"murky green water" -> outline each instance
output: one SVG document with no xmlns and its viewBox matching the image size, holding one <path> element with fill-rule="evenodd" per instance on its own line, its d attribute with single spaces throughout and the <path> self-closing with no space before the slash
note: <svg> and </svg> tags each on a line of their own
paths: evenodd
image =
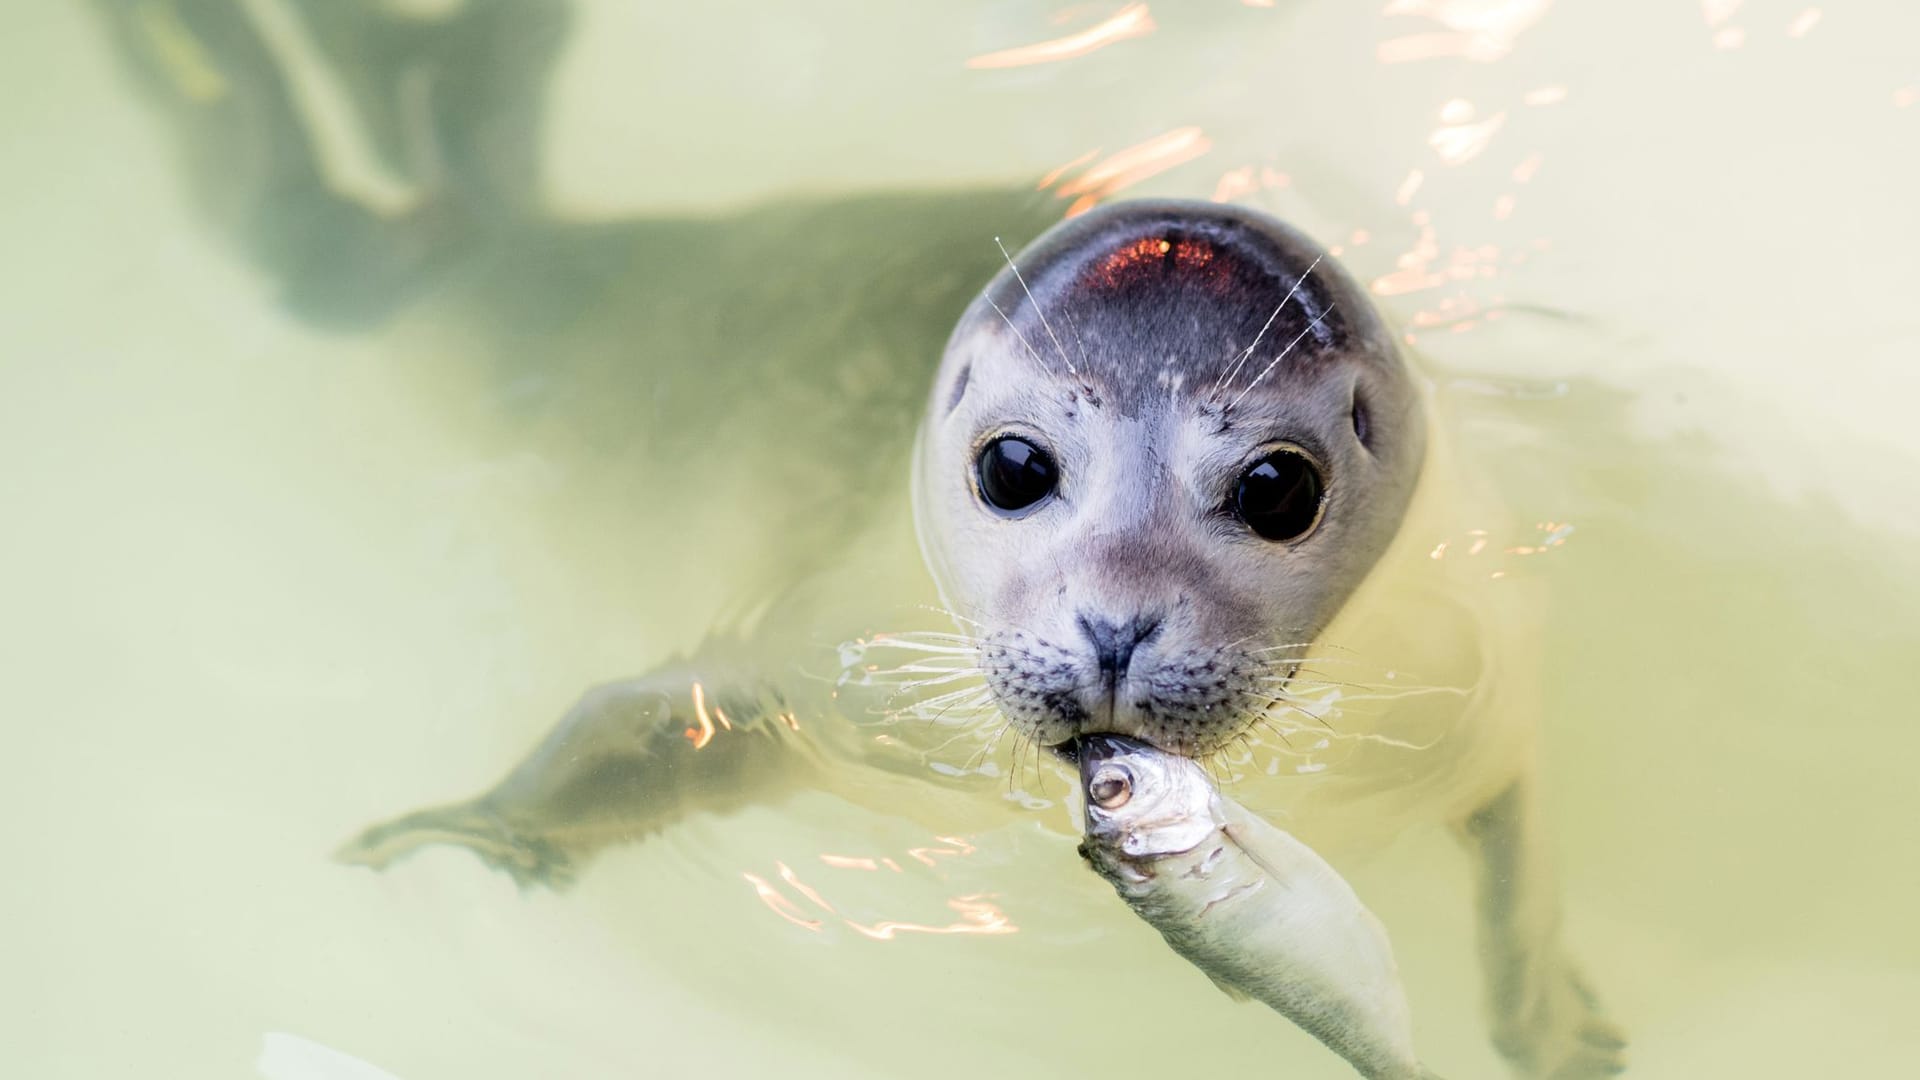
<svg viewBox="0 0 1920 1080">
<path fill-rule="evenodd" d="M 351 80 L 299 98 L 333 188 L 408 222 L 421 243 L 368 261 L 352 219 L 319 224 L 268 198 L 288 177 L 176 123 L 165 94 L 246 95 L 246 66 L 192 56 L 158 4 L 39 9 L 7 36 L 0 213 L 11 256 L 0 276 L 0 708 L 10 740 L 0 814 L 12 870 L 0 892 L 0 1060 L 17 1076 L 253 1076 L 268 1032 L 314 1040 L 401 1076 L 1184 1074 L 1345 1075 L 1325 1051 L 1269 1013 L 1232 1004 L 1168 952 L 1073 856 L 1063 809 L 967 808 L 929 782 L 926 803 L 891 814 L 832 786 L 726 816 L 704 815 L 598 860 L 568 893 L 522 892 L 460 851 L 433 850 L 380 876 L 329 862 L 334 846 L 368 821 L 492 783 L 588 683 L 634 673 L 691 644 L 781 559 L 818 543 L 753 500 L 767 485 L 820 487 L 911 595 L 907 526 L 871 487 L 904 463 L 808 474 L 846 447 L 706 359 L 784 345 L 810 358 L 852 341 L 874 362 L 940 342 L 943 303 L 992 271 L 991 219 L 1014 235 L 1088 194 L 1218 195 L 1269 207 L 1335 244 L 1429 356 L 1458 441 L 1519 523 L 1508 536 L 1452 537 L 1446 555 L 1545 588 L 1542 745 L 1571 942 L 1633 1042 L 1633 1076 L 1894 1075 L 1919 1054 L 1920 933 L 1909 665 L 1920 643 L 1913 237 L 1920 235 L 1920 17 L 1894 5 L 1466 3 L 1150 4 L 1153 29 L 1073 59 L 997 68 L 967 60 L 1093 27 L 1121 5 L 714 5 L 667 15 L 609 1 L 578 6 L 569 36 L 543 38 L 549 8 L 523 4 L 500 55 L 523 60 L 558 42 L 536 175 L 417 153 L 419 118 L 508 113 L 544 82 L 493 63 L 470 85 L 443 59 L 398 64 L 386 134 L 351 121 Z M 1425 826 L 1339 862 L 1394 934 L 1426 1057 L 1446 1076 L 1499 1075 L 1482 1033 L 1465 865 L 1443 830 Z M 794 193 L 1020 189 L 1072 162 L 1041 194 L 731 215 Z M 107 13 L 172 46 L 146 76 L 110 45 Z M 428 33 L 489 6 L 395 3 L 391 34 Z M 297 4 L 248 4 L 298 68 Z M 348 1076 L 285 1065 L 303 1052 L 275 1035 L 265 1076 Z M 743 444 L 787 446 L 777 469 L 728 454 Z M 788 272 L 729 277 L 741 258 Z"/>
</svg>

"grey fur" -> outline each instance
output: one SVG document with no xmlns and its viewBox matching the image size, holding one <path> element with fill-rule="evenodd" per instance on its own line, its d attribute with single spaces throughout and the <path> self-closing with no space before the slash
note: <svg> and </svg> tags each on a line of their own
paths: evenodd
<svg viewBox="0 0 1920 1080">
<path fill-rule="evenodd" d="M 1422 463 L 1425 427 L 1412 377 L 1390 332 L 1361 287 L 1304 235 L 1257 211 L 1205 202 L 1149 201 L 1112 205 L 1055 227 L 1010 262 L 955 327 L 927 412 L 915 482 L 922 541 L 951 608 L 984 626 L 983 666 L 1004 713 L 1045 745 L 1089 731 L 1130 735 L 1182 754 L 1207 754 L 1241 733 L 1273 704 L 1271 645 L 1313 640 L 1376 562 L 1397 530 Z M 1317 527 L 1295 542 L 1262 540 L 1226 510 L 1239 473 L 1277 443 L 1298 446 L 1326 470 L 1325 508 Z M 1030 513 L 1009 517 L 982 506 L 971 478 L 980 446 L 1002 432 L 1041 442 L 1060 464 L 1060 492 Z M 1159 627 L 1120 680 L 1104 673 L 1082 624 L 1123 625 L 1141 620 Z M 1369 417 L 1369 443 L 1362 443 L 1354 422 L 1357 402 Z"/>
</svg>

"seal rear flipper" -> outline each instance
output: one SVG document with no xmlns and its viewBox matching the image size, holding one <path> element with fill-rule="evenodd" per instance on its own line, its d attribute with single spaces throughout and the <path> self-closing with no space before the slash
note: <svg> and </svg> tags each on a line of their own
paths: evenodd
<svg viewBox="0 0 1920 1080">
<path fill-rule="evenodd" d="M 521 884 L 563 887 L 602 849 L 641 840 L 697 811 L 723 812 L 784 799 L 819 761 L 820 732 L 802 722 L 777 693 L 711 653 L 699 663 L 673 666 L 644 677 L 607 684 L 587 691 L 522 761 L 488 792 L 467 802 L 423 809 L 368 828 L 336 853 L 339 861 L 381 869 L 423 847 L 441 842 L 465 847 Z"/>
<path fill-rule="evenodd" d="M 538 885 L 560 889 L 572 883 L 576 869 L 574 857 L 544 837 L 519 832 L 487 807 L 483 799 L 464 803 L 424 809 L 367 828 L 335 852 L 336 861 L 381 870 L 429 845 L 450 844 L 469 848 L 490 868 L 508 873 L 522 889 Z"/>
</svg>

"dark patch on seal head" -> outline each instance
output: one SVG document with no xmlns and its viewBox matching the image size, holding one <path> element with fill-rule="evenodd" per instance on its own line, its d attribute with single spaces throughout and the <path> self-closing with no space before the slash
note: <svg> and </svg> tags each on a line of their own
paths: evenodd
<svg viewBox="0 0 1920 1080">
<path fill-rule="evenodd" d="M 1356 437 L 1364 449 L 1372 451 L 1370 420 L 1365 401 L 1356 387 L 1349 418 Z"/>
<path fill-rule="evenodd" d="M 1173 356 L 1188 398 L 1218 397 L 1223 407 L 1253 384 L 1285 383 L 1290 372 L 1312 373 L 1338 355 L 1393 355 L 1395 346 L 1362 288 L 1308 238 L 1275 220 L 1237 207 L 1201 203 L 1145 202 L 1093 213 L 1063 224 L 1017 257 L 1025 288 L 1009 268 L 987 292 L 1044 365 L 1078 373 L 1077 383 L 1089 397 L 1110 401 L 1129 414 L 1146 398 L 1169 392 L 1158 377 Z M 1001 316 L 982 303 L 978 317 L 998 323 Z"/>
<path fill-rule="evenodd" d="M 1144 236 L 1111 250 L 1083 272 L 1080 282 L 1081 287 L 1118 289 L 1151 275 L 1154 285 L 1167 273 L 1185 274 L 1218 288 L 1224 288 L 1227 284 L 1224 266 L 1215 265 L 1215 247 L 1207 240 L 1161 236 Z"/>
</svg>

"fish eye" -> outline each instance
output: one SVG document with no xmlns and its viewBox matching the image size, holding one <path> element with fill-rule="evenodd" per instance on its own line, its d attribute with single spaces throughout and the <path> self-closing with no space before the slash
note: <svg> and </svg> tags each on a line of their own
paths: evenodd
<svg viewBox="0 0 1920 1080">
<path fill-rule="evenodd" d="M 975 466 L 980 495 L 990 507 L 1004 514 L 1014 514 L 1036 505 L 1052 494 L 1057 485 L 1057 468 L 1050 454 L 1032 442 L 1018 436 L 1006 435 L 992 440 L 981 452 Z"/>
<path fill-rule="evenodd" d="M 1258 536 L 1275 542 L 1295 540 L 1311 531 L 1320 518 L 1324 492 L 1324 482 L 1319 468 L 1306 454 L 1293 447 L 1281 447 L 1270 452 L 1247 469 L 1238 480 L 1233 497 L 1233 511 Z"/>
<path fill-rule="evenodd" d="M 1125 805 L 1131 798 L 1132 777 L 1126 769 L 1118 765 L 1109 764 L 1102 766 L 1088 784 L 1087 791 L 1089 799 L 1103 809 L 1112 810 Z"/>
</svg>

